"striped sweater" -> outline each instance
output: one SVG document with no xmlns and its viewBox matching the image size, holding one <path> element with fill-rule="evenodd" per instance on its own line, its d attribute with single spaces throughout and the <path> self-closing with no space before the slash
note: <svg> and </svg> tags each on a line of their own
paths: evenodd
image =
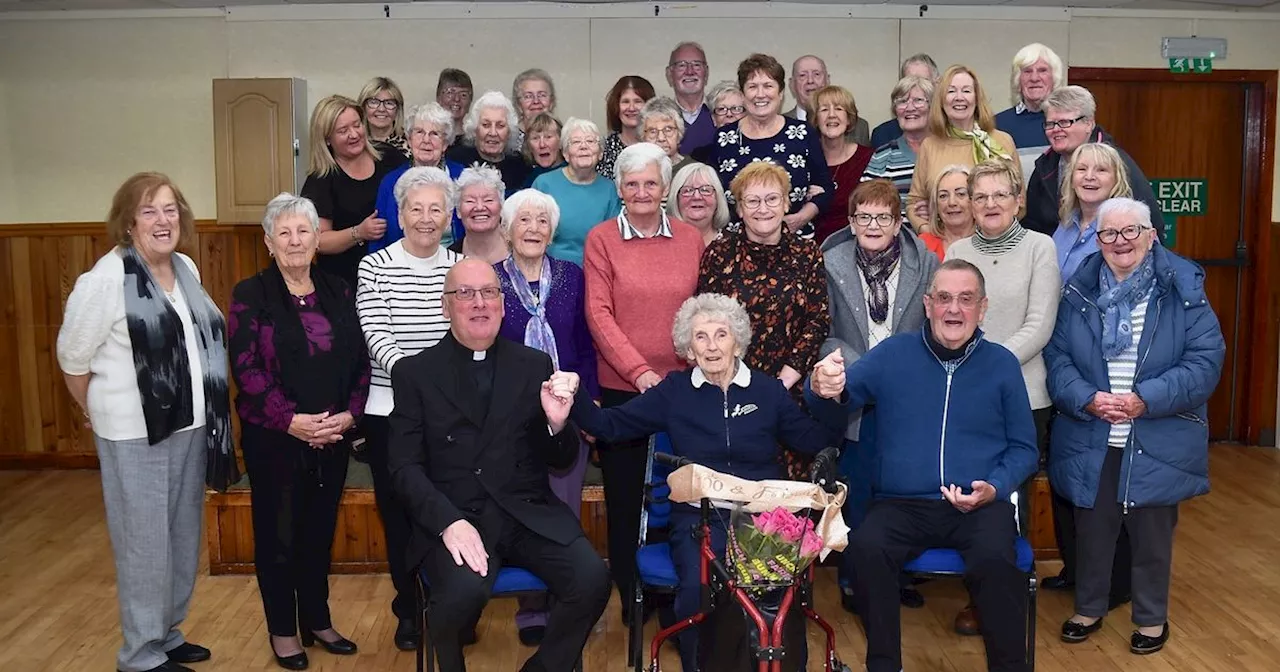
<svg viewBox="0 0 1280 672">
<path fill-rule="evenodd" d="M 1132 331 L 1132 342 L 1121 354 L 1107 362 L 1107 367 L 1111 393 L 1118 395 L 1132 393 L 1138 358 L 1138 347 L 1142 336 L 1150 295 L 1134 306 L 1130 316 Z M 1132 428 L 1132 421 L 1111 424 L 1108 439 L 1108 446 L 1124 448 Z"/>
<path fill-rule="evenodd" d="M 372 363 L 372 376 L 366 414 L 386 417 L 393 409 L 390 371 L 399 360 L 436 344 L 449 331 L 449 322 L 442 314 L 442 295 L 446 272 L 463 257 L 440 246 L 432 257 L 418 258 L 407 253 L 402 240 L 363 258 L 358 268 L 357 311 Z"/>
<path fill-rule="evenodd" d="M 875 179 L 886 179 L 891 181 L 897 189 L 901 199 L 904 222 L 906 217 L 906 197 L 910 190 L 916 162 L 916 157 L 905 137 L 900 136 L 891 142 L 879 147 L 872 156 L 861 178 L 863 182 Z"/>
</svg>

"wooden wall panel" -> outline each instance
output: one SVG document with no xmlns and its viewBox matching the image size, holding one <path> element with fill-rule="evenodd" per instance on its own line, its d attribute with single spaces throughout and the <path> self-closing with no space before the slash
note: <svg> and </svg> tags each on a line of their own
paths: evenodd
<svg viewBox="0 0 1280 672">
<path fill-rule="evenodd" d="M 69 223 L 65 224 L 21 224 L 0 226 L 0 369 L 7 374 L 0 377 L 0 431 L 6 440 L 0 443 L 0 468 L 94 468 L 97 464 L 91 433 L 83 427 L 83 418 L 66 391 L 56 357 L 56 341 L 66 300 L 78 278 L 112 247 L 102 223 Z M 204 286 L 225 314 L 234 284 L 265 266 L 268 260 L 259 227 L 219 225 L 211 221 L 198 221 L 196 238 L 183 248 L 198 264 Z"/>
</svg>

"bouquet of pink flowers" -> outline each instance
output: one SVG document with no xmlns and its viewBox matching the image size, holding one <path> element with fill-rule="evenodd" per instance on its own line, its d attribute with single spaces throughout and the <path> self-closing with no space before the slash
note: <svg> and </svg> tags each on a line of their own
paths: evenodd
<svg viewBox="0 0 1280 672">
<path fill-rule="evenodd" d="M 815 529 L 814 523 L 808 516 L 795 514 L 781 507 L 753 516 L 740 510 L 735 511 L 734 522 L 729 528 L 728 559 L 739 584 L 743 586 L 790 583 L 821 551 L 823 544 Z"/>
</svg>

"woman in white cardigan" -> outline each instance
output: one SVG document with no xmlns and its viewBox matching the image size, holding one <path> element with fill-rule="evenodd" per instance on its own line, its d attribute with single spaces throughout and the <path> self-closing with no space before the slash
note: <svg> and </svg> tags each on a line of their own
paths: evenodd
<svg viewBox="0 0 1280 672">
<path fill-rule="evenodd" d="M 203 289 L 193 260 L 175 250 L 195 235 L 193 213 L 177 186 L 160 173 L 140 173 L 129 178 L 116 192 L 106 225 L 115 246 L 78 279 L 68 299 L 57 342 L 57 358 L 70 394 L 89 420 L 99 457 L 107 523 L 115 561 L 123 645 L 116 658 L 118 671 L 190 671 L 183 664 L 210 659 L 210 650 L 186 641 L 179 627 L 185 618 L 196 577 L 201 538 L 202 502 L 205 484 L 222 490 L 239 478 L 231 451 L 226 329 L 222 314 Z"/>
</svg>

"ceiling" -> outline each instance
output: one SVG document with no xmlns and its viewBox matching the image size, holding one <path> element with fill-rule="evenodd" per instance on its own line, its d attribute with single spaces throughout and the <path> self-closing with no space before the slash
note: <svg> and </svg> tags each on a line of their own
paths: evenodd
<svg viewBox="0 0 1280 672">
<path fill-rule="evenodd" d="M 813 2 L 826 4 L 907 5 L 931 4 L 940 5 L 1050 7 L 1063 7 L 1156 10 L 1221 11 L 1232 12 L 1280 12 L 1280 0 L 883 0 L 879 2 L 860 2 L 844 0 L 774 0 L 782 2 Z M 119 10 L 131 9 L 136 10 L 195 9 L 262 5 L 273 6 L 342 3 L 387 4 L 388 0 L 0 0 L 0 13 L 16 11 Z M 570 2 L 611 2 L 635 0 L 566 0 Z M 432 0 L 410 0 L 414 2 L 429 2 Z M 715 2 L 719 0 L 698 0 L 702 2 Z"/>
</svg>

